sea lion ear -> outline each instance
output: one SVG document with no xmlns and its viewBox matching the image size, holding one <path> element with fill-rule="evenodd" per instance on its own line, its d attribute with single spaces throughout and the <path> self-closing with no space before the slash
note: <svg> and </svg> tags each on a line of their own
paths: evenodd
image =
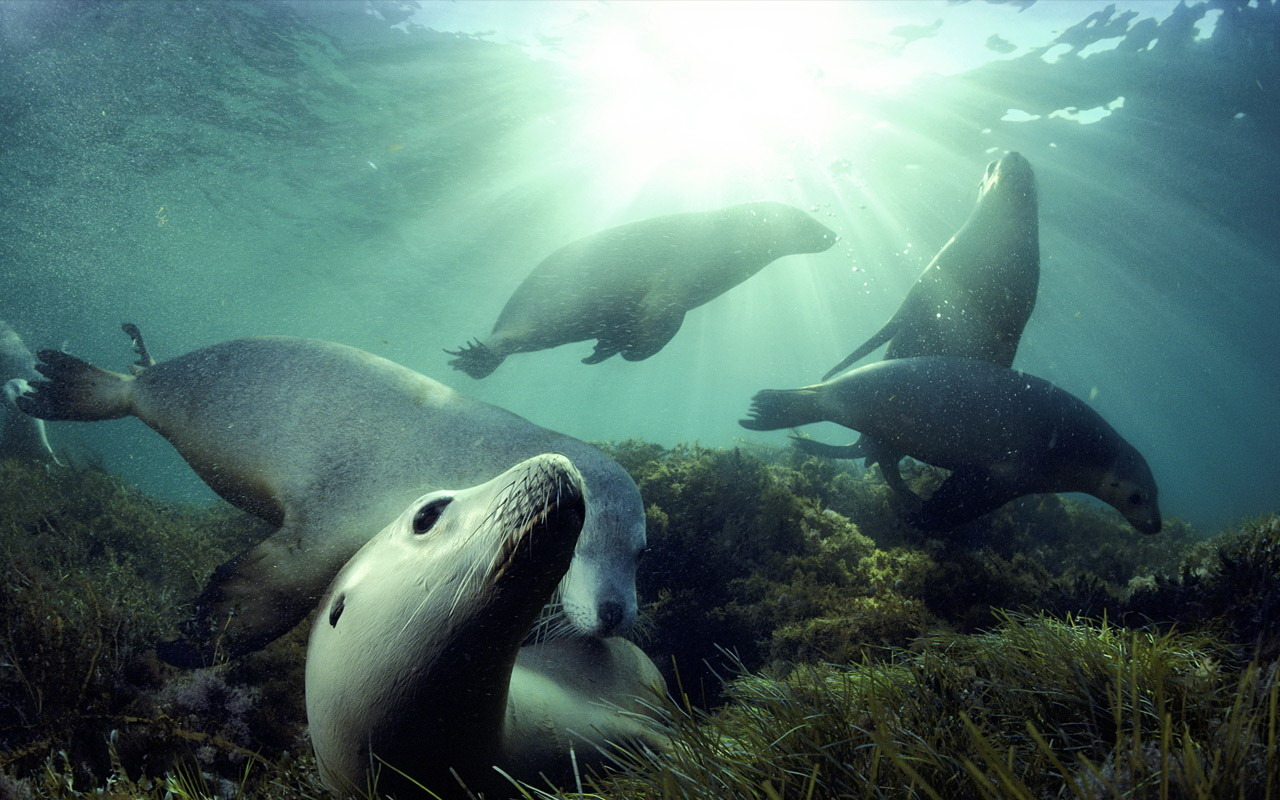
<svg viewBox="0 0 1280 800">
<path fill-rule="evenodd" d="M 328 617 L 328 621 L 331 627 L 335 627 L 345 608 L 345 594 L 341 594 L 336 597 L 331 605 Z"/>
</svg>

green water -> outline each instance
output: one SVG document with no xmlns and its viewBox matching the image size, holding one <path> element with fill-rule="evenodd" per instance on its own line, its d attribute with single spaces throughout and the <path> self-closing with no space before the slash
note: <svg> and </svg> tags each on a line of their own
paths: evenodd
<svg viewBox="0 0 1280 800">
<path fill-rule="evenodd" d="M 35 347 L 58 347 L 117 370 L 131 358 L 119 322 L 137 322 L 159 359 L 242 335 L 285 334 L 335 340 L 383 355 L 546 426 L 589 440 L 785 444 L 784 433 L 747 433 L 736 424 L 755 390 L 807 385 L 887 320 L 929 259 L 968 216 L 985 163 L 1008 149 L 1024 153 L 1036 171 L 1041 196 L 1041 292 L 1015 364 L 1086 399 L 1146 455 L 1160 484 L 1163 512 L 1211 529 L 1274 508 L 1280 477 L 1280 379 L 1277 374 L 1279 124 L 1274 6 L 1145 4 L 1082 24 L 1101 4 L 842 4 L 866 16 L 808 23 L 813 7 L 765 19 L 714 10 L 683 18 L 644 4 L 324 3 L 14 2 L 0 2 L 0 314 Z M 542 258 L 571 240 L 630 220 L 757 200 L 779 200 L 807 210 L 842 239 L 822 255 L 787 257 L 688 316 L 676 339 L 650 360 L 583 366 L 589 342 L 513 357 L 482 382 L 449 369 L 443 349 L 486 334 L 510 293 Z M 134 421 L 50 425 L 58 446 L 100 453 L 107 466 L 165 497 L 206 498 L 207 491 L 161 438 Z M 942 74 L 914 72 L 949 47 L 973 59 L 969 65 L 937 62 Z M 895 25 L 929 25 L 942 18 L 936 41 L 892 34 Z M 1060 110 L 1110 107 L 1109 116 L 1085 125 Z M 980 46 L 995 32 L 1019 46 L 1006 56 Z M 848 434 L 817 427 L 815 434 L 837 442 Z M 749 64 L 730 44 L 757 48 Z"/>
</svg>

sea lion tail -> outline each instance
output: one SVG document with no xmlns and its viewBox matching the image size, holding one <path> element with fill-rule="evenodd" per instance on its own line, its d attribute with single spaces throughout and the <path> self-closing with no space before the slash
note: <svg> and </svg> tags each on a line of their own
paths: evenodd
<svg viewBox="0 0 1280 800">
<path fill-rule="evenodd" d="M 456 357 L 449 362 L 450 366 L 467 374 L 474 379 L 482 379 L 491 373 L 501 364 L 505 357 L 498 354 L 491 348 L 477 340 L 473 340 L 454 350 L 444 349 L 445 353 Z"/>
<path fill-rule="evenodd" d="M 32 382 L 33 392 L 21 394 L 14 400 L 20 410 L 31 416 L 47 420 L 93 421 L 120 418 L 132 413 L 132 391 L 133 377 L 108 371 L 76 357 L 58 350 L 42 350 L 37 355 L 40 360 L 35 369 L 49 380 Z"/>
<path fill-rule="evenodd" d="M 754 395 L 748 418 L 738 421 L 741 426 L 748 429 L 763 431 L 794 427 L 813 422 L 820 421 L 821 417 L 816 406 L 817 392 L 812 386 L 799 389 L 789 390 L 763 390 Z"/>
</svg>

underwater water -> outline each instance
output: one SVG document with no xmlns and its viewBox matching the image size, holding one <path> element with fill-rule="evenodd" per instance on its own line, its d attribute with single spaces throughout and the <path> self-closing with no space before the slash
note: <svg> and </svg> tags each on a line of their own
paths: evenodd
<svg viewBox="0 0 1280 800">
<path fill-rule="evenodd" d="M 575 452 L 595 512 L 611 486 L 629 502 L 629 473 L 643 497 L 649 550 L 638 571 L 639 625 L 612 643 L 649 657 L 681 708 L 666 710 L 671 750 L 618 755 L 623 771 L 586 787 L 599 797 L 1270 797 L 1280 795 L 1280 446 L 1280 0 L 831 0 L 99 0 L 0 0 L 0 318 L 33 350 L 54 348 L 121 373 L 137 358 L 120 323 L 136 323 L 159 362 L 239 337 L 286 334 L 357 346 L 604 451 L 592 475 Z M 101 422 L 48 421 L 44 431 L 61 460 L 0 458 L 0 800 L 76 797 L 99 786 L 120 797 L 321 797 L 304 695 L 308 623 L 233 653 L 229 625 L 206 662 L 163 654 L 207 609 L 219 566 L 262 539 L 270 525 L 222 504 L 165 439 L 133 417 Z M 929 262 L 970 217 L 989 164 L 1015 151 L 1031 166 L 1038 196 L 1040 287 L 1013 366 L 1082 398 L 1144 455 L 1159 487 L 1164 530 L 1144 537 L 1111 508 L 1083 496 L 1032 495 L 943 534 L 923 535 L 879 469 L 801 455 L 785 434 L 740 426 L 757 391 L 811 385 L 893 316 Z M 508 356 L 492 373 L 476 379 L 449 364 L 469 341 L 486 340 L 509 299 L 547 256 L 596 233 L 667 215 L 705 212 L 745 203 L 786 203 L 839 238 L 805 242 L 687 314 L 671 341 L 644 359 L 590 363 L 592 339 Z M 324 402 L 360 392 L 335 373 L 309 411 L 258 402 L 252 422 L 302 416 L 319 436 L 367 422 L 323 413 Z M 681 238 L 660 225 L 646 250 L 598 280 L 672 266 L 655 254 Z M 336 589 L 317 629 L 345 634 L 362 609 Z M 2 325 L 0 363 L 12 376 L 36 379 Z M 905 461 L 904 484 L 928 497 L 943 473 Z M 404 442 L 387 433 L 384 449 L 322 458 L 357 469 Z M 379 493 L 346 478 L 324 493 L 356 505 Z M 24 417 L 5 416 L 0 441 L 40 442 Z M 817 440 L 844 445 L 856 435 L 828 421 L 803 428 Z M 544 285 L 545 314 L 586 302 Z M 456 462 L 462 474 L 493 453 L 479 444 Z M 502 428 L 530 448 L 547 440 Z"/>
<path fill-rule="evenodd" d="M 1014 365 L 1085 398 L 1146 456 L 1160 485 L 1163 512 L 1211 530 L 1273 508 L 1280 479 L 1280 401 L 1277 251 L 1277 56 L 1272 3 L 1010 3 L 813 4 L 475 3 L 95 3 L 9 0 L 0 3 L 0 123 L 3 192 L 0 314 L 34 347 L 57 347 L 116 370 L 131 358 L 119 322 L 138 323 L 159 360 L 222 340 L 266 333 L 322 338 L 368 349 L 551 428 L 588 440 L 785 444 L 784 432 L 750 434 L 736 425 L 755 390 L 808 385 L 891 316 L 923 266 L 969 216 L 985 163 L 1014 149 L 1033 165 L 1040 192 L 1042 274 L 1039 297 Z M 486 335 L 511 292 L 538 262 L 569 241 L 624 222 L 757 200 L 782 201 L 806 210 L 841 237 L 826 253 L 788 256 L 689 315 L 671 343 L 649 360 L 582 366 L 589 342 L 515 356 L 480 382 L 449 368 L 444 350 Z M 107 466 L 163 497 L 199 499 L 208 493 L 165 443 L 131 420 L 104 425 L 50 424 L 55 444 L 98 452 Z M 813 433 L 836 442 L 849 435 L 819 427 Z"/>
</svg>

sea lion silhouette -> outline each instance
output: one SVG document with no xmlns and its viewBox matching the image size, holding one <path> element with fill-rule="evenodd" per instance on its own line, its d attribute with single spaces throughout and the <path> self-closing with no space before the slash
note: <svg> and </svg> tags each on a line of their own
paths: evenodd
<svg viewBox="0 0 1280 800">
<path fill-rule="evenodd" d="M 754 202 L 707 212 L 671 214 L 607 229 L 564 246 L 539 263 L 507 301 L 488 339 L 445 352 L 456 357 L 449 364 L 476 379 L 486 377 L 510 354 L 547 349 L 574 342 L 598 339 L 593 353 L 582 362 L 593 365 L 620 353 L 628 361 L 644 360 L 661 350 L 679 330 L 686 312 L 709 301 L 742 282 L 782 255 L 823 252 L 835 243 L 835 234 L 799 209 L 777 202 Z"/>
<path fill-rule="evenodd" d="M 30 381 L 38 380 L 39 376 L 35 369 L 35 358 L 16 331 L 4 321 L 0 321 L 0 383 L 3 387 L 3 396 L 0 400 L 0 458 L 17 458 L 22 460 L 60 464 L 49 443 L 44 421 L 23 412 L 17 404 L 17 397 L 30 390 Z"/>
</svg>

